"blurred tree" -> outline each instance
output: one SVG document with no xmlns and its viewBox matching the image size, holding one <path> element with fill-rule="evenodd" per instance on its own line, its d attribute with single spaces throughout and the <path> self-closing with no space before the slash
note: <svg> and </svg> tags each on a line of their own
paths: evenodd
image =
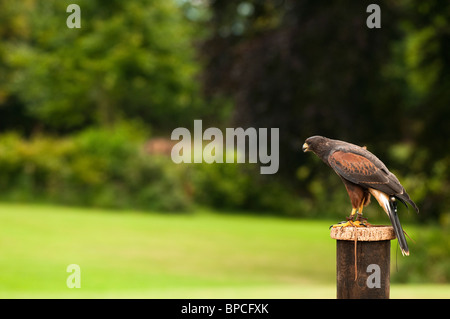
<svg viewBox="0 0 450 319">
<path fill-rule="evenodd" d="M 341 1 L 323 2 L 303 0 L 212 0 L 211 5 L 213 16 L 208 22 L 213 31 L 203 48 L 206 63 L 205 82 L 207 95 L 232 94 L 236 105 L 233 120 L 236 125 L 280 128 L 280 172 L 287 181 L 301 183 L 298 188 L 302 192 L 321 194 L 334 193 L 339 180 L 329 175 L 320 177 L 322 166 L 312 165 L 313 158 L 302 155 L 301 145 L 306 137 L 317 134 L 365 145 L 380 157 L 397 173 L 411 177 L 405 181 L 415 192 L 415 201 L 426 203 L 425 216 L 438 215 L 450 204 L 444 197 L 449 186 L 449 127 L 444 123 L 449 117 L 450 94 L 449 69 L 449 30 L 450 4 L 439 1 L 378 1 L 381 8 L 381 29 L 369 29 L 366 25 L 366 8 L 372 1 Z M 319 192 L 315 186 L 318 177 L 322 182 Z M 412 165 L 404 165 L 410 159 Z"/>
<path fill-rule="evenodd" d="M 9 41 L 14 41 L 17 39 L 27 39 L 29 35 L 29 30 L 26 25 L 26 14 L 21 10 L 21 6 L 16 5 L 14 2 L 2 1 L 0 4 L 0 37 L 2 40 L 0 44 L 0 129 L 16 129 L 25 131 L 30 127 L 37 125 L 32 117 L 27 115 L 23 104 L 13 92 L 10 84 L 12 81 L 12 69 L 6 63 L 6 57 L 9 53 L 5 44 Z"/>
<path fill-rule="evenodd" d="M 411 150 L 408 158 L 414 167 L 416 185 L 420 190 L 424 199 L 423 208 L 428 214 L 436 217 L 450 210 L 450 200 L 448 194 L 450 190 L 450 129 L 448 122 L 450 114 L 450 2 L 437 0 L 425 1 L 412 0 L 402 2 L 402 18 L 399 24 L 404 35 L 397 45 L 397 57 L 395 70 L 392 77 L 399 82 L 404 82 L 404 107 L 403 111 L 407 116 L 409 138 L 415 141 L 417 147 Z"/>
<path fill-rule="evenodd" d="M 204 51 L 209 60 L 206 82 L 210 93 L 225 90 L 234 95 L 236 104 L 234 119 L 238 124 L 260 127 L 280 127 L 282 160 L 285 174 L 290 176 L 302 160 L 299 156 L 302 142 L 308 136 L 318 134 L 357 142 L 373 140 L 376 133 L 380 140 L 388 140 L 393 137 L 397 138 L 402 126 L 400 109 L 391 107 L 401 99 L 379 71 L 390 58 L 390 43 L 399 36 L 395 29 L 396 8 L 386 4 L 382 9 L 382 31 L 366 28 L 366 8 L 369 2 L 339 1 L 328 2 L 306 1 L 225 1 L 217 0 L 212 3 L 215 14 L 211 24 L 216 33 L 206 42 Z"/>
<path fill-rule="evenodd" d="M 106 2 L 81 0 L 76 3 L 81 7 L 81 29 L 69 29 L 66 25 L 66 20 L 69 15 L 65 10 L 72 1 L 41 1 L 31 0 L 23 2 L 1 2 L 0 9 L 2 20 L 0 31 L 3 40 L 0 46 L 0 66 L 2 73 L 0 80 L 0 108 L 22 112 L 25 106 L 27 116 L 37 118 L 45 128 L 60 131 L 69 131 L 93 124 L 110 125 L 123 118 L 140 119 L 158 129 L 169 124 L 173 127 L 182 122 L 186 115 L 198 111 L 197 83 L 194 79 L 198 69 L 192 42 L 195 29 L 174 2 L 160 0 L 112 1 Z"/>
</svg>

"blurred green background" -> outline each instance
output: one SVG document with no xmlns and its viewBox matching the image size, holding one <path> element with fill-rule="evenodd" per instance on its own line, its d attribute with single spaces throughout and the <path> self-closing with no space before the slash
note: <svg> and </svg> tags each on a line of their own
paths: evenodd
<svg viewBox="0 0 450 319">
<path fill-rule="evenodd" d="M 400 206 L 399 211 L 404 228 L 411 238 L 411 257 L 401 258 L 395 241 L 392 245 L 392 298 L 450 298 L 450 2 L 413 0 L 381 1 L 381 30 L 366 27 L 368 1 L 242 0 L 195 0 L 75 1 L 81 7 L 81 29 L 66 27 L 68 1 L 18 1 L 0 1 L 0 297 L 163 298 L 335 298 L 335 242 L 329 238 L 328 226 L 341 220 L 351 212 L 349 198 L 339 178 L 314 156 L 300 152 L 305 138 L 318 134 L 366 146 L 394 172 L 421 210 L 418 215 Z M 280 171 L 274 175 L 260 175 L 259 164 L 174 164 L 170 157 L 172 130 L 180 126 L 192 129 L 194 119 L 203 119 L 203 127 L 280 128 Z M 81 289 L 66 287 L 67 265 L 78 264 L 81 269 Z M 390 223 L 376 202 L 364 211 L 372 223 Z"/>
</svg>

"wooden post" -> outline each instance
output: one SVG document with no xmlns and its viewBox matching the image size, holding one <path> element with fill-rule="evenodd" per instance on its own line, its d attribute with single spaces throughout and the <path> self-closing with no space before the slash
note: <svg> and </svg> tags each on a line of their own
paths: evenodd
<svg viewBox="0 0 450 319">
<path fill-rule="evenodd" d="M 336 270 L 337 268 L 337 299 L 389 299 L 390 283 L 390 240 L 395 239 L 395 234 L 392 226 L 370 226 L 368 227 L 357 227 L 332 228 L 330 236 L 337 241 Z"/>
</svg>

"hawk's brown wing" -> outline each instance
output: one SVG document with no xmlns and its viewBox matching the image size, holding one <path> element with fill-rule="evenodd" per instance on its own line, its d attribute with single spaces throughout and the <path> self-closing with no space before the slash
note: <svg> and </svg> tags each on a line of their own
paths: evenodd
<svg viewBox="0 0 450 319">
<path fill-rule="evenodd" d="M 401 194 L 404 190 L 403 188 L 393 174 L 388 171 L 385 167 L 381 167 L 363 155 L 339 150 L 331 154 L 328 159 L 329 164 L 335 171 L 339 175 L 343 178 L 356 184 L 368 188 L 373 188 L 381 191 L 389 195 Z"/>
</svg>

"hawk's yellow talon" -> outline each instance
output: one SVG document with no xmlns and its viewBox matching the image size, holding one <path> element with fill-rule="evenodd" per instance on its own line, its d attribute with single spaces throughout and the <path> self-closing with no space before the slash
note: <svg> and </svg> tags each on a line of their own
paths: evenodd
<svg viewBox="0 0 450 319">
<path fill-rule="evenodd" d="M 347 222 L 341 223 L 336 224 L 331 226 L 333 228 L 337 228 L 337 227 L 341 228 L 346 227 L 367 227 L 364 222 L 358 221 L 359 220 L 355 221 L 349 220 Z"/>
</svg>

